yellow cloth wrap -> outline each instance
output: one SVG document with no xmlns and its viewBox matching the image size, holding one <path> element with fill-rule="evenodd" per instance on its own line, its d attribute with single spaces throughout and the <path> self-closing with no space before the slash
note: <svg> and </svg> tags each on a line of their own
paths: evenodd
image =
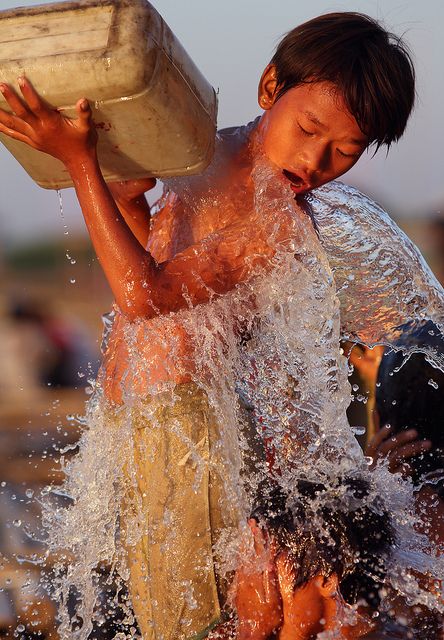
<svg viewBox="0 0 444 640">
<path fill-rule="evenodd" d="M 176 386 L 174 391 L 175 401 L 171 405 L 171 397 L 163 406 L 156 397 L 157 407 L 151 422 L 143 413 L 143 407 L 133 411 L 134 439 L 134 456 L 137 480 L 147 524 L 147 532 L 136 545 L 127 547 L 130 575 L 130 589 L 134 610 L 144 640 L 178 640 L 198 636 L 220 618 L 220 600 L 223 587 L 216 574 L 213 546 L 220 532 L 228 523 L 224 520 L 220 503 L 223 469 L 214 470 L 217 466 L 208 463 L 219 434 L 218 425 L 204 392 L 192 382 Z M 232 515 L 230 526 L 235 525 Z"/>
</svg>

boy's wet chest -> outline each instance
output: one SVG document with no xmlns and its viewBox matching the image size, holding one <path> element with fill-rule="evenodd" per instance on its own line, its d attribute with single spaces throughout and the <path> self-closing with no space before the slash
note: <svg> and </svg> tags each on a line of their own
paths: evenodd
<svg viewBox="0 0 444 640">
<path fill-rule="evenodd" d="M 171 206 L 166 207 L 153 218 L 148 244 L 148 249 L 158 262 L 163 262 L 171 259 L 191 246 L 200 242 L 212 234 L 216 233 L 236 222 L 241 218 L 245 220 L 251 213 L 252 206 L 247 193 L 240 199 L 233 194 L 215 195 L 210 193 L 192 206 L 185 206 L 179 198 L 175 199 Z"/>
</svg>

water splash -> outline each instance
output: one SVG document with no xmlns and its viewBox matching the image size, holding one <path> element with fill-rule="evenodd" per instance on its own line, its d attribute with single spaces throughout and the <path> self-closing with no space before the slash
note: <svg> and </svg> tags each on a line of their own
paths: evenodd
<svg viewBox="0 0 444 640">
<path fill-rule="evenodd" d="M 392 345 L 398 341 L 408 322 L 428 319 L 434 321 L 442 330 L 444 321 L 443 290 L 416 247 L 381 207 L 354 188 L 336 181 L 320 188 L 308 197 L 319 228 L 321 243 L 326 253 L 334 275 L 341 307 L 341 327 L 344 338 L 372 346 L 378 344 Z M 426 359 L 442 370 L 444 361 L 437 351 L 424 348 Z M 405 343 L 405 353 L 410 352 Z M 416 351 L 422 349 L 416 345 Z"/>
<path fill-rule="evenodd" d="M 158 455 L 163 442 L 171 440 L 182 454 L 176 463 L 192 470 L 194 494 L 208 474 L 222 479 L 218 504 L 225 529 L 216 543 L 217 573 L 222 578 L 235 567 L 237 545 L 261 482 L 272 474 L 289 496 L 300 477 L 334 487 L 338 477 L 366 478 L 371 488 L 367 501 L 371 509 L 380 503 L 391 513 L 398 537 L 388 577 L 393 587 L 413 602 L 443 608 L 436 596 L 422 589 L 408 569 L 413 567 L 440 578 L 444 564 L 431 549 L 427 538 L 415 532 L 412 486 L 381 464 L 371 472 L 345 417 L 350 397 L 347 362 L 339 348 L 341 336 L 369 344 L 392 344 L 399 335 L 399 327 L 414 318 L 430 318 L 442 327 L 443 292 L 414 247 L 380 208 L 355 190 L 337 183 L 322 188 L 309 198 L 315 221 L 296 203 L 284 177 L 249 141 L 252 126 L 220 136 L 215 160 L 204 176 L 172 180 L 169 184 L 185 205 L 175 248 L 169 248 L 176 253 L 187 247 L 186 228 L 198 228 L 206 210 L 218 211 L 219 220 L 236 210 L 238 223 L 225 247 L 229 258 L 242 253 L 255 234 L 265 233 L 264 256 L 249 261 L 245 280 L 224 296 L 213 295 L 208 303 L 187 307 L 175 313 L 130 323 L 115 310 L 114 324 L 108 316 L 104 363 L 94 393 L 87 407 L 87 426 L 82 434 L 78 456 L 64 466 L 66 480 L 61 492 L 70 498 L 69 507 L 48 504 L 43 515 L 50 553 L 62 555 L 55 577 L 54 595 L 60 604 L 60 638 L 86 640 L 103 615 L 99 606 L 98 575 L 105 564 L 121 589 L 131 576 L 127 553 L 162 530 L 164 557 L 176 553 L 185 534 L 169 506 L 174 497 L 167 491 L 161 520 L 153 523 L 147 515 L 147 504 L 160 486 L 144 486 L 140 463 L 141 450 L 146 466 L 166 464 Z M 217 424 L 217 439 L 207 447 L 204 439 L 194 442 L 175 409 L 181 399 L 179 382 L 201 391 Z M 215 179 L 235 155 L 245 151 L 245 165 L 250 167 L 251 187 L 228 182 L 218 191 Z M 184 609 L 183 629 L 194 630 L 193 619 L 199 608 L 195 582 L 183 579 L 178 594 Z M 134 638 L 137 632 L 130 604 L 124 601 L 125 627 L 115 638 Z M 163 603 L 152 602 L 151 625 L 162 634 Z M 425 349 L 428 359 L 441 368 L 440 356 Z M 211 234 L 193 254 L 204 257 Z M 68 603 L 75 593 L 76 613 L 73 619 Z M 124 401 L 116 406 L 108 398 L 115 394 Z M 163 482 L 168 486 L 169 467 L 165 466 Z M 153 586 L 149 576 L 144 577 L 149 589 Z M 137 596 L 133 593 L 133 607 L 138 608 Z M 207 577 L 208 566 L 198 569 Z M 156 441 L 159 449 L 145 445 Z"/>
</svg>

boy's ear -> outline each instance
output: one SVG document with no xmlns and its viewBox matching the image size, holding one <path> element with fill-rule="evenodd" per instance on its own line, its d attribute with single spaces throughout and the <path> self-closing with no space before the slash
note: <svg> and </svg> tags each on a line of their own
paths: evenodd
<svg viewBox="0 0 444 640">
<path fill-rule="evenodd" d="M 267 110 L 273 106 L 277 93 L 277 74 L 275 64 L 268 64 L 263 73 L 260 80 L 258 90 L 258 101 L 259 105 L 262 109 Z"/>
</svg>

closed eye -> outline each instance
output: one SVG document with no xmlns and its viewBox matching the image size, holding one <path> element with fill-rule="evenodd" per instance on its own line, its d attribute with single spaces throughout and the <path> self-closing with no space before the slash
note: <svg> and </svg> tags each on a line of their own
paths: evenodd
<svg viewBox="0 0 444 640">
<path fill-rule="evenodd" d="M 305 135 L 309 136 L 313 136 L 316 134 L 313 132 L 307 131 L 307 130 L 303 128 L 301 124 L 298 121 L 298 125 L 300 129 L 303 133 Z"/>
<path fill-rule="evenodd" d="M 359 157 L 360 154 L 358 153 L 348 154 L 344 152 L 339 149 L 337 149 L 338 153 L 342 156 L 348 158 L 354 158 Z"/>
</svg>

